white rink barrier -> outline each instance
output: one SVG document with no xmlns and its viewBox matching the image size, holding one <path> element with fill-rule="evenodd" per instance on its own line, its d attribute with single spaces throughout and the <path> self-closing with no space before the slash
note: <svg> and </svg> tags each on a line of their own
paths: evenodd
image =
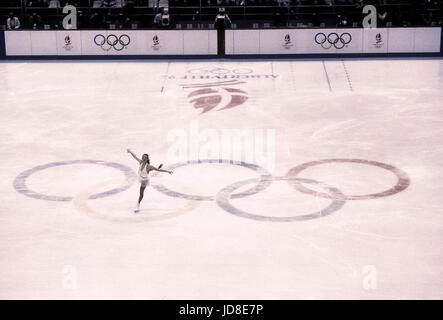
<svg viewBox="0 0 443 320">
<path fill-rule="evenodd" d="M 366 29 L 357 28 L 349 29 L 265 29 L 243 30 L 226 30 L 225 35 L 226 55 L 266 55 L 323 54 L 422 53 L 439 53 L 441 48 L 441 27 L 432 28 L 388 28 Z M 5 31 L 6 56 L 67 56 L 144 55 L 148 56 L 163 55 L 217 55 L 217 30 L 135 30 L 125 30 L 121 31 L 105 30 L 96 31 L 62 30 L 60 31 Z"/>
<path fill-rule="evenodd" d="M 42 56 L 49 55 L 53 56 L 106 55 L 217 55 L 217 37 L 216 30 L 186 30 L 168 31 L 164 30 L 146 31 L 137 31 L 127 30 L 121 31 L 107 30 L 93 31 L 64 30 L 60 31 L 5 31 L 6 56 Z"/>
<path fill-rule="evenodd" d="M 436 28 L 388 28 L 366 29 L 357 28 L 349 29 L 294 29 L 254 30 L 226 30 L 226 54 L 311 54 L 342 54 L 351 53 L 355 54 L 376 53 L 439 53 L 441 45 L 441 27 Z"/>
</svg>

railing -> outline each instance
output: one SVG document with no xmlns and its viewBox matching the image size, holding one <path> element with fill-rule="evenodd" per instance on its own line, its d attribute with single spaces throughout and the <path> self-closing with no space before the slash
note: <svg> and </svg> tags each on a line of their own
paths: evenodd
<svg viewBox="0 0 443 320">
<path fill-rule="evenodd" d="M 299 5 L 297 1 L 292 1 L 286 4 L 262 5 L 252 5 L 247 1 L 241 6 L 223 6 L 232 22 L 232 28 L 324 27 L 361 27 L 363 18 L 362 8 L 355 5 L 340 5 L 332 3 L 332 5 Z M 174 2 L 170 2 L 169 12 L 170 18 L 169 25 L 165 26 L 154 24 L 154 16 L 162 10 L 158 7 L 136 6 L 126 6 L 118 8 L 94 8 L 92 0 L 78 1 L 89 5 L 76 7 L 78 16 L 77 21 L 79 29 L 146 29 L 165 28 L 169 29 L 182 28 L 212 28 L 220 6 L 214 5 L 208 7 L 207 2 L 199 0 L 199 4 L 191 6 L 181 6 Z M 430 7 L 414 4 L 410 1 L 400 1 L 399 3 L 391 4 L 376 5 L 379 14 L 388 13 L 385 19 L 379 19 L 378 25 L 382 27 L 429 26 L 442 25 L 442 13 L 441 6 Z M 64 16 L 61 7 L 55 8 L 28 6 L 26 1 L 21 0 L 13 1 L 5 1 L 0 2 L 0 26 L 5 25 L 10 11 L 21 21 L 21 29 L 61 29 Z M 17 6 L 8 6 L 15 3 Z"/>
</svg>

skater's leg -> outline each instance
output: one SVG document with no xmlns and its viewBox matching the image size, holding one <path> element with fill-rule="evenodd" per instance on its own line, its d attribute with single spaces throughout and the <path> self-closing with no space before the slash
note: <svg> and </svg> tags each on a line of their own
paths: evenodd
<svg viewBox="0 0 443 320">
<path fill-rule="evenodd" d="M 144 196 L 144 191 L 148 184 L 148 180 L 143 180 L 142 182 L 141 180 L 140 191 L 139 197 L 135 210 L 135 212 L 138 212 L 140 209 L 140 203 L 142 200 Z"/>
<path fill-rule="evenodd" d="M 141 185 L 140 188 L 140 193 L 138 202 L 140 205 L 140 203 L 142 200 L 144 196 L 144 193 L 146 186 Z"/>
</svg>

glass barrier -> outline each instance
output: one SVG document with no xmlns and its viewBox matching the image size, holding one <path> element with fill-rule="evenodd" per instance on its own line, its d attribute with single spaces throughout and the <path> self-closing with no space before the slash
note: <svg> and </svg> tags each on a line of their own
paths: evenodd
<svg viewBox="0 0 443 320">
<path fill-rule="evenodd" d="M 366 5 L 374 5 L 377 10 L 377 27 L 442 26 L 442 0 L 415 1 L 361 0 L 168 0 L 79 0 L 69 1 L 47 0 L 34 1 L 26 0 L 0 0 L 0 29 L 53 30 L 62 29 L 62 22 L 65 17 L 63 10 L 64 5 L 73 5 L 77 11 L 77 29 L 85 30 L 90 29 L 209 29 L 214 28 L 214 22 L 220 8 L 223 7 L 231 22 L 227 27 L 235 29 L 266 28 L 326 28 L 330 27 L 345 28 L 361 27 L 365 15 L 362 8 Z"/>
</svg>

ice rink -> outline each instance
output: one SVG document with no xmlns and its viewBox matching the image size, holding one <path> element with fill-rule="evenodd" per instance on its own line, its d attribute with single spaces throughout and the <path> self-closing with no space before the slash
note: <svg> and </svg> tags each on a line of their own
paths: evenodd
<svg viewBox="0 0 443 320">
<path fill-rule="evenodd" d="M 334 59 L 326 60 L 172 61 L 0 62 L 0 192 L 0 299 L 416 299 L 443 299 L 443 60 L 436 59 Z M 175 173 L 153 175 L 138 214 L 133 212 L 138 196 L 137 163 L 125 150 L 130 147 L 138 156 L 149 153 L 152 164 L 171 168 Z M 218 162 L 236 151 L 254 151 L 233 163 Z M 246 137 L 231 143 L 225 136 L 240 132 Z"/>
</svg>

